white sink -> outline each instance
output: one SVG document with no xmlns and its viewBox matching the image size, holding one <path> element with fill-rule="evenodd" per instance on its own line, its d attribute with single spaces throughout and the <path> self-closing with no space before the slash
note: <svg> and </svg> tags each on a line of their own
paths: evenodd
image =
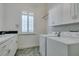
<svg viewBox="0 0 79 59">
<path fill-rule="evenodd" d="M 62 43 L 70 45 L 68 44 L 74 44 L 79 43 L 79 38 L 75 38 L 74 36 L 74 38 L 70 37 L 48 37 L 48 39 L 54 40 L 59 42 Z"/>
<path fill-rule="evenodd" d="M 72 37 L 79 38 L 79 32 L 61 32 L 60 36 L 63 37 Z"/>
</svg>

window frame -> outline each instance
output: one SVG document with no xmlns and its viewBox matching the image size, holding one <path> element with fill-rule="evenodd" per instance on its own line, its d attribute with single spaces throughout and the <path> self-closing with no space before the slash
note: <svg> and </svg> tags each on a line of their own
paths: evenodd
<svg viewBox="0 0 79 59">
<path fill-rule="evenodd" d="M 33 32 L 22 32 L 22 15 L 26 15 L 26 14 L 23 14 L 22 12 L 20 16 L 20 29 L 19 29 L 19 34 L 35 34 L 35 29 L 34 28 L 36 27 L 34 26 L 34 21 L 33 21 Z M 27 13 L 27 15 L 30 15 L 28 13 L 31 13 L 31 12 L 26 12 Z M 33 15 L 34 19 L 33 20 L 35 19 L 34 15 Z M 34 14 L 34 13 L 33 14 Z"/>
</svg>

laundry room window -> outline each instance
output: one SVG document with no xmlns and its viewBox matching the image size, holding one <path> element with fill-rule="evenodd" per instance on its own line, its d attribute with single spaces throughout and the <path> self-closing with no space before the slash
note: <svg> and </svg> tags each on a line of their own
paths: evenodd
<svg viewBox="0 0 79 59">
<path fill-rule="evenodd" d="M 30 12 L 22 12 L 22 32 L 26 32 L 31 33 L 29 32 L 34 32 L 34 13 Z"/>
</svg>

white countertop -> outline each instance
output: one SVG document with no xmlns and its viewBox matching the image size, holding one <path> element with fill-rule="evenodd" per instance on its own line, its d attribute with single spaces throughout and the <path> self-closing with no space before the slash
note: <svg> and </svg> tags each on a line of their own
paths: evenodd
<svg viewBox="0 0 79 59">
<path fill-rule="evenodd" d="M 47 38 L 58 41 L 59 42 L 70 45 L 71 44 L 75 44 L 79 43 L 79 38 L 74 38 L 70 37 L 72 38 L 68 37 L 69 38 L 65 37 L 47 37 Z"/>
<path fill-rule="evenodd" d="M 9 40 L 9 38 L 11 38 L 15 36 L 17 34 L 6 34 L 1 36 L 0 37 L 0 44 L 1 44 Z"/>
</svg>

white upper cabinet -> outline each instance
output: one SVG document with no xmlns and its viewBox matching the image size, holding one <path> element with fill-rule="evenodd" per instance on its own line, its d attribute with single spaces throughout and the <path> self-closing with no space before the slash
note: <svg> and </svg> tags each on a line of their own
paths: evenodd
<svg viewBox="0 0 79 59">
<path fill-rule="evenodd" d="M 63 19 L 63 23 L 67 23 L 71 21 L 72 17 L 71 19 L 71 13 L 70 15 L 71 11 L 71 4 L 67 3 L 62 5 L 63 9 L 62 7 L 63 11 L 61 12 L 63 13 L 62 17 Z"/>
<path fill-rule="evenodd" d="M 48 21 L 48 26 L 51 26 L 56 25 L 61 23 L 62 19 L 62 6 L 58 5 L 60 6 L 57 6 L 49 10 Z"/>
<path fill-rule="evenodd" d="M 74 23 L 78 23 L 79 21 L 79 4 L 77 3 L 66 3 L 58 5 L 53 8 L 49 10 L 48 22 L 48 26 L 52 26 L 61 25 Z"/>
<path fill-rule="evenodd" d="M 73 5 L 72 3 L 71 14 L 72 20 L 75 22 L 79 22 L 79 3 L 74 3 Z"/>
<path fill-rule="evenodd" d="M 63 4 L 63 24 L 66 24 L 79 22 L 79 4 L 77 3 L 65 3 L 67 4 Z"/>
</svg>

